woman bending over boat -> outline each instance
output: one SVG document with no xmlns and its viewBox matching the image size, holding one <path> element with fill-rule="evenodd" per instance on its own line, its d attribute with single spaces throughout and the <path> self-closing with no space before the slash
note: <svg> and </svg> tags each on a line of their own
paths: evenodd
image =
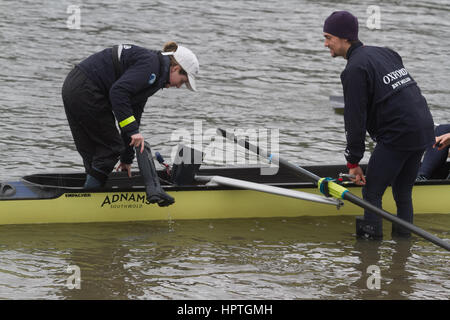
<svg viewBox="0 0 450 320">
<path fill-rule="evenodd" d="M 117 170 L 127 171 L 131 176 L 131 164 L 134 158 L 134 147 L 138 147 L 142 153 L 144 149 L 144 138 L 139 129 L 141 117 L 148 98 L 161 89 L 172 87 L 180 88 L 184 83 L 191 91 L 196 91 L 195 79 L 199 70 L 199 63 L 194 53 L 188 49 L 173 42 L 169 42 L 164 45 L 162 52 L 133 45 L 120 45 L 105 49 L 88 57 L 76 66 L 67 76 L 62 88 L 62 96 L 67 117 L 76 147 L 82 158 L 87 175 L 85 188 L 95 188 L 104 185 L 109 175 L 120 160 Z M 117 121 L 120 131 L 116 126 Z"/>
</svg>

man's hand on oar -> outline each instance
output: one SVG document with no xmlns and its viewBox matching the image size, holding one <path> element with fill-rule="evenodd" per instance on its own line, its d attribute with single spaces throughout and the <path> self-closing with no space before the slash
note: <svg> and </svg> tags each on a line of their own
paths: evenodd
<svg viewBox="0 0 450 320">
<path fill-rule="evenodd" d="M 366 184 L 366 180 L 362 169 L 360 166 L 357 166 L 357 167 L 349 169 L 349 175 L 353 175 L 356 177 L 354 178 L 350 178 L 351 181 L 358 185 L 364 185 Z"/>
</svg>

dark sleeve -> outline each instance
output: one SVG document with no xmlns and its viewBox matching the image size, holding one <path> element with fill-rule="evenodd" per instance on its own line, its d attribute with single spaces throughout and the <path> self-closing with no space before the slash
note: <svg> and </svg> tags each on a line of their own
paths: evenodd
<svg viewBox="0 0 450 320">
<path fill-rule="evenodd" d="M 356 165 L 363 157 L 365 150 L 366 123 L 367 117 L 367 110 L 369 90 L 368 87 L 368 75 L 365 69 L 361 67 L 352 67 L 344 70 L 341 75 L 341 79 L 343 86 L 345 107 L 344 110 L 344 115 L 346 138 L 347 143 L 345 151 L 345 157 L 348 162 Z"/>
<path fill-rule="evenodd" d="M 146 89 L 151 86 L 150 79 L 153 74 L 159 77 L 159 62 L 158 58 L 149 56 L 150 57 L 137 62 L 126 70 L 122 76 L 113 84 L 110 90 L 109 95 L 113 112 L 119 124 L 121 131 L 129 137 L 139 132 L 139 124 L 133 113 L 132 97 L 136 95 L 141 91 Z"/>
<path fill-rule="evenodd" d="M 125 148 L 121 154 L 120 158 L 120 162 L 127 164 L 131 164 L 133 161 L 135 155 L 134 148 L 133 146 L 129 146 L 131 139 L 126 133 L 122 132 L 121 131 L 121 135 L 124 143 Z"/>
<path fill-rule="evenodd" d="M 123 152 L 121 153 L 120 160 L 122 163 L 131 164 L 133 161 L 135 155 L 135 151 L 133 146 L 129 146 L 131 139 L 131 138 L 126 131 L 121 130 L 121 134 L 124 144 L 125 148 Z M 135 116 L 138 127 L 140 126 L 142 113 L 147 100 L 141 102 L 133 104 L 132 108 L 134 116 Z"/>
</svg>

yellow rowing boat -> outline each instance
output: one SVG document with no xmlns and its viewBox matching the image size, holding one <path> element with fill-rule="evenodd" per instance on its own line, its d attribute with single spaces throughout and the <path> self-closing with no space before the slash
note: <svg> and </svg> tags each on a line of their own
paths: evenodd
<svg viewBox="0 0 450 320">
<path fill-rule="evenodd" d="M 19 181 L 3 183 L 0 194 L 0 225 L 11 224 L 108 222 L 195 219 L 218 219 L 315 216 L 348 215 L 362 215 L 363 209 L 349 202 L 340 207 L 330 204 L 298 199 L 244 188 L 207 183 L 199 179 L 183 184 L 177 184 L 169 182 L 165 172 L 160 170 L 163 189 L 175 199 L 175 204 L 168 207 L 159 207 L 155 204 L 149 204 L 146 199 L 145 185 L 137 172 L 130 179 L 123 173 L 112 173 L 105 187 L 94 190 L 86 190 L 82 188 L 85 178 L 85 174 L 37 174 L 24 177 Z M 260 168 L 237 167 L 229 168 L 202 168 L 197 173 L 196 178 L 218 176 L 254 182 L 265 186 L 269 186 L 284 190 L 293 190 L 319 196 L 320 192 L 313 183 L 290 174 L 281 168 L 276 175 L 260 175 Z M 415 214 L 450 214 L 450 180 L 435 179 L 417 183 L 412 190 Z M 305 166 L 304 168 L 320 176 L 337 177 L 340 172 L 346 172 L 346 167 L 341 165 Z M 391 190 L 388 188 L 383 199 L 383 208 L 387 211 L 395 213 L 396 209 Z M 348 183 L 347 190 L 361 197 L 361 187 Z"/>
</svg>

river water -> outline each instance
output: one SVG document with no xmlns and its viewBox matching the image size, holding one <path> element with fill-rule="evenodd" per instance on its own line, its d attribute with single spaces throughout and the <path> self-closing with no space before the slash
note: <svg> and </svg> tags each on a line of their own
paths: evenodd
<svg viewBox="0 0 450 320">
<path fill-rule="evenodd" d="M 118 1 L 4 1 L 0 2 L 0 39 L 3 49 L 0 53 L 1 112 L 0 149 L 2 156 L 0 181 L 17 179 L 26 174 L 41 172 L 80 172 L 83 164 L 75 149 L 62 106 L 60 92 L 65 76 L 75 64 L 90 54 L 117 43 L 132 43 L 154 49 L 160 49 L 165 41 L 173 40 L 195 51 L 200 62 L 199 92 L 194 94 L 186 90 L 165 89 L 150 98 L 143 116 L 141 131 L 156 150 L 168 156 L 177 143 L 171 134 L 180 127 L 192 130 L 195 122 L 201 122 L 203 129 L 226 128 L 279 129 L 280 153 L 287 159 L 302 164 L 343 163 L 345 142 L 342 116 L 331 109 L 329 96 L 342 94 L 339 75 L 345 66 L 343 58 L 332 59 L 323 44 L 322 27 L 324 19 L 334 10 L 348 9 L 359 17 L 360 39 L 367 44 L 392 47 L 402 55 L 405 66 L 419 84 L 427 100 L 436 123 L 449 123 L 450 65 L 448 61 L 450 22 L 450 4 L 445 0 L 422 1 L 382 1 L 379 5 L 379 29 L 373 27 L 371 1 L 146 1 L 140 0 Z M 368 299 L 450 299 L 450 273 L 447 253 L 417 238 L 404 242 L 392 241 L 389 236 L 379 243 L 354 241 L 354 218 L 336 216 L 320 218 L 189 221 L 162 221 L 158 223 L 16 226 L 0 226 L 0 299 Z M 416 224 L 442 238 L 449 239 L 450 217 L 429 215 L 416 217 Z M 379 266 L 381 277 L 380 288 L 369 289 L 367 268 L 372 265 Z M 70 275 L 69 265 L 80 267 L 81 287 L 71 289 L 66 280 Z M 390 224 L 385 223 L 385 234 L 390 235 Z M 373 143 L 368 142 L 367 161 Z"/>
</svg>

